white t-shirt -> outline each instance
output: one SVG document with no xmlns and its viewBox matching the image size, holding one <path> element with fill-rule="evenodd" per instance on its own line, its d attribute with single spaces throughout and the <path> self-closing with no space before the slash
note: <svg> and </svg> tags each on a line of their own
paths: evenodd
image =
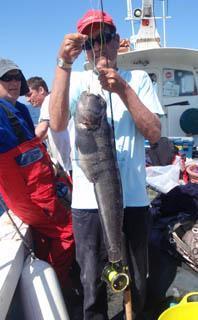
<svg viewBox="0 0 198 320">
<path fill-rule="evenodd" d="M 129 206 L 145 206 L 149 204 L 146 188 L 145 157 L 144 138 L 137 128 L 128 110 L 117 94 L 112 93 L 111 97 L 112 101 L 116 146 L 118 163 L 120 171 L 123 191 L 123 197 L 124 207 Z M 72 151 L 73 186 L 72 207 L 80 209 L 93 209 L 98 208 L 94 192 L 93 184 L 88 181 L 78 164 L 78 155 L 75 146 L 75 128 L 73 124 L 71 130 L 70 139 Z M 109 92 L 102 90 L 96 74 L 91 71 L 85 71 L 83 72 L 73 72 L 71 76 L 70 99 L 70 105 L 71 113 L 75 113 L 76 104 L 82 91 L 88 91 L 91 93 L 103 95 L 107 103 L 107 117 L 110 124 L 112 116 L 110 111 Z M 163 114 L 163 110 L 147 73 L 143 71 L 126 71 L 120 70 L 119 72 L 122 78 L 126 80 L 131 86 L 144 104 L 151 111 L 158 114 Z"/>
<path fill-rule="evenodd" d="M 67 171 L 71 170 L 71 164 L 70 153 L 71 151 L 70 142 L 68 129 L 58 132 L 53 131 L 52 129 L 48 128 L 48 141 L 50 150 L 52 157 L 56 159 L 60 164 L 65 171 Z M 43 102 L 40 112 L 39 121 L 40 122 L 44 120 L 49 120 L 49 103 L 50 95 L 48 95 Z"/>
</svg>

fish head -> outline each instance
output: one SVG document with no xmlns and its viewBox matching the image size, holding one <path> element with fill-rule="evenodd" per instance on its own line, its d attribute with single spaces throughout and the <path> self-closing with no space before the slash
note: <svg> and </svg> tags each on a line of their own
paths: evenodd
<svg viewBox="0 0 198 320">
<path fill-rule="evenodd" d="M 106 102 L 102 96 L 89 93 L 85 91 L 81 94 L 77 105 L 76 116 L 76 123 L 77 123 L 82 126 L 80 127 L 85 127 L 88 129 L 93 130 L 99 128 L 101 124 L 102 120 L 106 115 L 106 106 L 107 108 Z"/>
</svg>

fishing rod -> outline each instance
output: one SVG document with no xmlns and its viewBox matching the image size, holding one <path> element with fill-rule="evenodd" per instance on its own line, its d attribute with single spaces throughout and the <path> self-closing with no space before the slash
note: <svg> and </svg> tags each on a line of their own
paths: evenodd
<svg viewBox="0 0 198 320">
<path fill-rule="evenodd" d="M 130 285 L 131 280 L 129 276 L 129 272 L 127 264 L 126 238 L 124 234 L 122 234 L 122 249 L 123 255 L 122 260 L 124 257 L 124 265 L 120 264 L 119 262 L 116 266 L 116 264 L 110 264 L 105 267 L 102 274 L 102 279 L 106 281 L 115 292 L 123 291 L 124 303 L 124 305 L 126 320 L 132 320 L 132 301 Z M 114 147 L 116 148 L 115 138 L 114 117 L 113 113 L 112 94 L 113 93 L 109 92 L 109 98 L 111 117 L 111 125 L 113 134 L 113 138 Z M 102 14 L 103 24 L 102 22 L 104 28 L 104 17 L 103 0 L 100 0 L 100 5 Z M 108 66 L 108 61 L 106 56 L 107 64 L 107 68 Z"/>
<path fill-rule="evenodd" d="M 119 276 L 117 281 L 117 274 L 115 274 L 115 269 L 117 268 L 112 268 L 108 266 L 103 271 L 103 277 L 106 276 L 107 280 L 107 282 L 111 284 L 111 288 L 113 286 L 112 279 L 113 281 L 112 275 L 114 275 L 116 284 L 120 282 L 121 280 L 121 286 L 123 286 L 125 282 L 123 297 L 124 297 L 124 305 L 126 320 L 132 320 L 132 300 L 130 284 L 131 280 L 129 276 L 129 272 L 127 264 L 127 258 L 126 243 L 126 239 L 124 234 L 122 234 L 122 244 L 123 242 L 122 249 L 123 253 L 124 257 L 123 257 L 125 261 L 124 262 L 125 266 L 123 268 L 124 273 L 123 275 L 121 271 L 120 274 L 120 279 Z M 114 120 L 113 109 L 112 98 L 112 94 L 113 93 L 109 92 L 109 98 L 111 117 L 111 123 L 113 135 L 113 140 L 114 146 L 116 149 L 115 136 Z M 103 11 L 104 13 L 103 4 L 103 0 L 100 0 L 101 12 L 102 10 L 103 26 L 104 24 L 104 18 Z M 125 275 L 127 275 L 128 279 L 125 278 Z M 108 65 L 108 61 L 107 59 L 107 63 Z"/>
<path fill-rule="evenodd" d="M 127 264 L 126 259 L 124 259 L 124 265 L 123 262 L 123 257 L 119 257 L 121 258 L 119 260 L 115 262 L 109 261 L 109 263 L 105 266 L 101 276 L 102 281 L 103 280 L 109 285 L 113 292 L 121 292 L 125 290 L 129 287 L 129 281 L 130 283 Z M 112 141 L 112 145 L 115 149 L 116 146 L 115 141 L 114 119 L 113 112 L 112 99 L 111 92 L 109 92 L 109 100 L 111 116 L 111 121 L 112 133 L 111 137 Z M 106 44 L 106 42 L 105 38 L 102 33 L 105 25 L 104 18 L 103 2 L 104 1 L 100 0 L 100 5 L 102 16 L 102 20 L 100 24 L 100 34 L 102 38 L 103 36 L 103 43 L 101 40 L 101 46 Z M 93 62 L 93 72 L 97 75 L 99 75 L 99 70 L 97 70 L 94 60 Z M 93 22 L 91 26 L 90 37 L 92 37 L 92 34 Z M 91 47 L 93 51 L 93 56 L 94 54 L 94 50 L 92 42 L 91 43 Z M 106 56 L 106 65 L 108 68 L 108 59 Z M 126 320 L 131 320 L 131 318 L 127 317 Z M 122 253 L 125 257 L 127 255 L 122 252 Z M 121 234 L 121 238 L 123 238 L 123 234 Z M 102 52 L 102 47 L 101 49 L 101 54 Z M 117 157 L 116 160 L 117 162 Z"/>
</svg>

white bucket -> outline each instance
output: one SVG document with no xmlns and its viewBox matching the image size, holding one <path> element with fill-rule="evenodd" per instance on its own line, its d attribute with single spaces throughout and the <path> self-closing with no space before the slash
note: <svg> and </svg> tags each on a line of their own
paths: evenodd
<svg viewBox="0 0 198 320">
<path fill-rule="evenodd" d="M 22 305 L 24 313 L 25 319 L 30 320 L 69 320 L 69 318 L 64 301 L 62 294 L 56 274 L 54 270 L 49 264 L 44 261 L 37 259 L 32 259 L 28 257 L 21 275 L 19 285 L 21 297 Z"/>
</svg>

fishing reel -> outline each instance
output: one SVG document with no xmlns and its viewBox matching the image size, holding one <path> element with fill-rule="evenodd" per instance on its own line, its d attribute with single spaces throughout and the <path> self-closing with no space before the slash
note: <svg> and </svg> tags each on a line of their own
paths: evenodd
<svg viewBox="0 0 198 320">
<path fill-rule="evenodd" d="M 121 262 L 121 261 L 114 263 L 110 263 L 104 267 L 101 279 L 107 283 L 109 285 L 113 292 L 117 292 L 115 293 L 121 292 L 125 290 L 129 284 L 129 277 L 127 271 L 128 270 L 127 266 L 123 266 Z"/>
</svg>

